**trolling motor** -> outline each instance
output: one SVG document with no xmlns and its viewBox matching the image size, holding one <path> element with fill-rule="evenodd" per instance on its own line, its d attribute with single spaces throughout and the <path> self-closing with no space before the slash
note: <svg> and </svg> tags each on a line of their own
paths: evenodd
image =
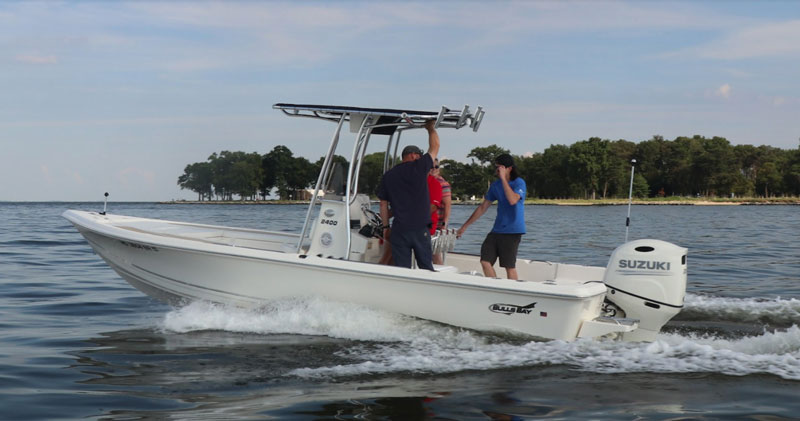
<svg viewBox="0 0 800 421">
<path fill-rule="evenodd" d="M 104 203 L 103 211 L 99 213 L 101 214 L 99 215 L 106 215 L 107 206 L 107 202 L 109 194 L 108 192 L 105 192 L 104 195 L 105 196 Z"/>
</svg>

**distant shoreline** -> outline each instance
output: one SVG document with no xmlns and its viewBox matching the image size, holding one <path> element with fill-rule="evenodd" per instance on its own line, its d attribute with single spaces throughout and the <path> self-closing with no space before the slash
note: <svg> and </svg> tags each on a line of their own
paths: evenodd
<svg viewBox="0 0 800 421">
<path fill-rule="evenodd" d="M 800 197 L 786 197 L 782 198 L 662 198 L 634 199 L 631 203 L 635 205 L 667 205 L 676 206 L 683 205 L 706 206 L 768 205 L 800 205 Z M 526 199 L 525 205 L 565 206 L 605 206 L 628 205 L 628 199 Z M 310 201 L 294 200 L 268 200 L 246 201 L 237 200 L 231 201 L 200 201 L 175 200 L 156 202 L 160 204 L 223 205 L 287 205 L 308 204 Z M 478 205 L 480 201 L 454 201 L 453 205 Z"/>
</svg>

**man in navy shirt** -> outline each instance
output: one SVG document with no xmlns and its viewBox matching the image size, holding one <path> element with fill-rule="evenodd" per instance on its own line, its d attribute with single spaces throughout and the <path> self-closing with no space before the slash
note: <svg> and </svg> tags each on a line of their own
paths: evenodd
<svg viewBox="0 0 800 421">
<path fill-rule="evenodd" d="M 493 266 L 499 257 L 501 267 L 505 268 L 509 279 L 519 279 L 515 266 L 518 247 L 522 236 L 526 231 L 524 216 L 524 201 L 526 194 L 526 183 L 516 172 L 513 159 L 509 154 L 502 154 L 495 158 L 496 173 L 499 179 L 492 183 L 483 201 L 457 232 L 457 237 L 461 237 L 467 227 L 480 218 L 488 209 L 494 201 L 498 202 L 497 216 L 493 228 L 484 241 L 481 248 L 481 263 L 485 276 L 495 278 L 496 274 Z"/>
<path fill-rule="evenodd" d="M 410 145 L 404 148 L 401 155 L 402 162 L 383 174 L 378 191 L 380 202 L 380 213 L 384 226 L 384 238 L 388 237 L 392 248 L 392 255 L 395 265 L 410 268 L 412 249 L 419 268 L 433 270 L 431 242 L 429 230 L 431 223 L 431 214 L 427 178 L 437 156 L 439 148 L 439 136 L 434 126 L 435 122 L 431 120 L 424 125 L 428 132 L 429 149 L 425 154 L 416 146 Z M 390 204 L 394 220 L 389 231 L 389 210 Z"/>
</svg>

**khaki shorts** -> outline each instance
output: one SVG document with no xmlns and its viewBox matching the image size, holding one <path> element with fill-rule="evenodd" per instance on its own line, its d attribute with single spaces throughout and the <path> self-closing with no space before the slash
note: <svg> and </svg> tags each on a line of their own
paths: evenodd
<svg viewBox="0 0 800 421">
<path fill-rule="evenodd" d="M 500 266 L 506 268 L 515 268 L 516 258 L 522 234 L 507 234 L 489 233 L 485 239 L 481 247 L 481 261 L 486 261 L 494 265 L 499 256 Z"/>
</svg>

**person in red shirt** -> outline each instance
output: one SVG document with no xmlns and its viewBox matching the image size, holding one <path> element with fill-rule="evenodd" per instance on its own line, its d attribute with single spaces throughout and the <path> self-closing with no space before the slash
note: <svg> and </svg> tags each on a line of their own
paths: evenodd
<svg viewBox="0 0 800 421">
<path fill-rule="evenodd" d="M 438 229 L 444 229 L 448 227 L 452 200 L 451 185 L 442 176 L 440 172 L 440 168 L 438 159 L 433 162 L 435 162 L 432 174 L 440 183 L 442 190 L 442 204 L 439 209 Z"/>
<path fill-rule="evenodd" d="M 431 174 L 436 178 L 440 185 L 442 190 L 442 198 L 441 205 L 438 210 L 438 219 L 437 230 L 444 230 L 448 227 L 452 201 L 451 186 L 440 174 L 440 168 L 438 158 L 434 162 L 434 168 L 431 170 Z M 433 263 L 440 265 L 444 264 L 444 252 L 433 254 Z"/>
<path fill-rule="evenodd" d="M 430 235 L 434 235 L 437 229 L 439 217 L 439 210 L 442 206 L 442 186 L 432 173 L 433 173 L 433 168 L 428 175 L 427 180 L 431 210 L 431 220 L 429 226 Z"/>
</svg>

